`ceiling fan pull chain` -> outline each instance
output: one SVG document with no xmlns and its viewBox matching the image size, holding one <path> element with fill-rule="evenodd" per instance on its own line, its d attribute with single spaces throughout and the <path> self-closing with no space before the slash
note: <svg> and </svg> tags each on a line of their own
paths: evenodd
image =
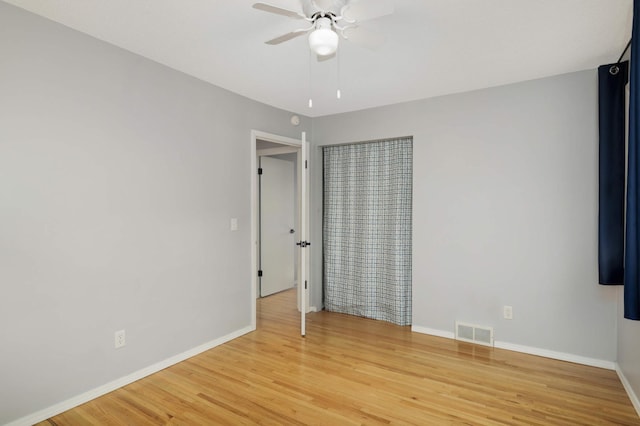
<svg viewBox="0 0 640 426">
<path fill-rule="evenodd" d="M 311 67 L 312 57 L 313 52 L 310 49 L 309 54 L 309 61 L 308 68 L 309 72 L 308 77 L 308 92 L 309 94 L 308 107 L 311 108 L 313 107 L 312 94 L 312 83 L 311 85 L 312 77 L 312 71 Z"/>
<path fill-rule="evenodd" d="M 336 95 L 338 100 L 341 99 L 341 94 L 340 85 L 341 87 L 340 78 L 340 51 L 339 49 L 336 53 L 336 57 L 337 77 L 337 90 Z"/>
</svg>

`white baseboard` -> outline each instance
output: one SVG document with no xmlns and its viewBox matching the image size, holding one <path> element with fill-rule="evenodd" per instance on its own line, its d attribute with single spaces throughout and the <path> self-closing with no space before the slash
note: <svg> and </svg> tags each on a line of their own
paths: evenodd
<svg viewBox="0 0 640 426">
<path fill-rule="evenodd" d="M 455 333 L 451 332 L 439 330 L 418 326 L 412 325 L 411 330 L 418 333 L 424 334 L 451 339 L 455 339 Z"/>
<path fill-rule="evenodd" d="M 615 370 L 615 363 L 611 361 L 597 359 L 580 356 L 572 354 L 554 351 L 499 341 L 494 341 L 494 347 L 548 358 L 571 362 L 579 364 L 597 367 L 611 370 Z M 455 334 L 451 332 L 439 330 L 418 326 L 412 326 L 412 331 L 414 332 L 452 339 L 455 339 Z"/>
<path fill-rule="evenodd" d="M 623 372 L 618 363 L 615 364 L 615 369 L 622 384 L 634 407 L 638 415 L 640 416 L 640 401 L 637 396 Z"/>
<path fill-rule="evenodd" d="M 159 371 L 234 339 L 255 330 L 255 327 L 248 326 L 214 340 L 196 347 L 125 376 L 64 401 L 6 424 L 5 426 L 26 426 L 35 424 L 101 396 L 134 382 Z"/>
<path fill-rule="evenodd" d="M 611 370 L 615 370 L 615 363 L 616 362 L 580 356 L 573 354 L 532 347 L 509 343 L 508 342 L 494 341 L 494 347 L 538 356 L 590 366 Z"/>
</svg>

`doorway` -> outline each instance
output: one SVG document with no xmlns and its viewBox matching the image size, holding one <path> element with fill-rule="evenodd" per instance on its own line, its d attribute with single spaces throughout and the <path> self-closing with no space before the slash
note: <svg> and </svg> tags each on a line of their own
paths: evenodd
<svg viewBox="0 0 640 426">
<path fill-rule="evenodd" d="M 300 248 L 295 249 L 298 281 L 297 292 L 297 307 L 301 314 L 301 335 L 305 336 L 305 315 L 308 311 L 309 301 L 309 294 L 307 286 L 308 252 L 306 239 L 308 216 L 307 176 L 306 163 L 303 159 L 306 155 L 305 133 L 303 131 L 300 140 L 252 130 L 251 135 L 251 267 L 251 325 L 254 330 L 256 326 L 256 300 L 260 294 L 259 283 L 259 221 L 259 186 L 258 171 L 261 157 L 270 157 L 291 154 L 295 155 L 297 165 L 295 182 L 299 183 L 296 188 L 297 200 L 297 214 L 295 218 L 295 226 L 286 231 L 294 230 L 294 241 Z"/>
</svg>

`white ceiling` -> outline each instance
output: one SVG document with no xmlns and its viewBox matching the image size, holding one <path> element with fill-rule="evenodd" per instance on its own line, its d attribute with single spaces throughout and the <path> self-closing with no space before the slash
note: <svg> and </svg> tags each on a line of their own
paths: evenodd
<svg viewBox="0 0 640 426">
<path fill-rule="evenodd" d="M 322 62 L 311 61 L 305 36 L 275 46 L 265 45 L 265 41 L 298 28 L 302 22 L 252 9 L 253 0 L 4 0 L 13 4 L 198 78 L 255 100 L 303 115 L 314 117 L 505 84 L 591 68 L 617 60 L 631 34 L 632 0 L 394 0 L 395 14 L 362 24 L 384 34 L 388 40 L 379 51 L 371 51 L 340 41 L 340 85 L 342 99 L 336 100 L 337 64 L 335 59 Z M 265 0 L 277 6 L 300 10 L 299 0 Z M 313 108 L 308 108 L 310 70 Z"/>
</svg>

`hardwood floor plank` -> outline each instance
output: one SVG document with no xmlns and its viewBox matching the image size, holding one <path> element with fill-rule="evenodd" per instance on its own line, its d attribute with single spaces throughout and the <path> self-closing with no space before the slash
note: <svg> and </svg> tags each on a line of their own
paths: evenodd
<svg viewBox="0 0 640 426">
<path fill-rule="evenodd" d="M 258 424 L 386 425 L 393 424 L 445 425 L 640 425 L 640 421 L 615 372 L 611 371 L 414 333 L 407 327 L 335 313 L 321 312 L 307 315 L 307 337 L 300 338 L 295 290 L 257 300 L 258 329 L 253 332 L 54 417 L 42 425 L 188 425 L 221 424 L 245 425 Z"/>
</svg>

